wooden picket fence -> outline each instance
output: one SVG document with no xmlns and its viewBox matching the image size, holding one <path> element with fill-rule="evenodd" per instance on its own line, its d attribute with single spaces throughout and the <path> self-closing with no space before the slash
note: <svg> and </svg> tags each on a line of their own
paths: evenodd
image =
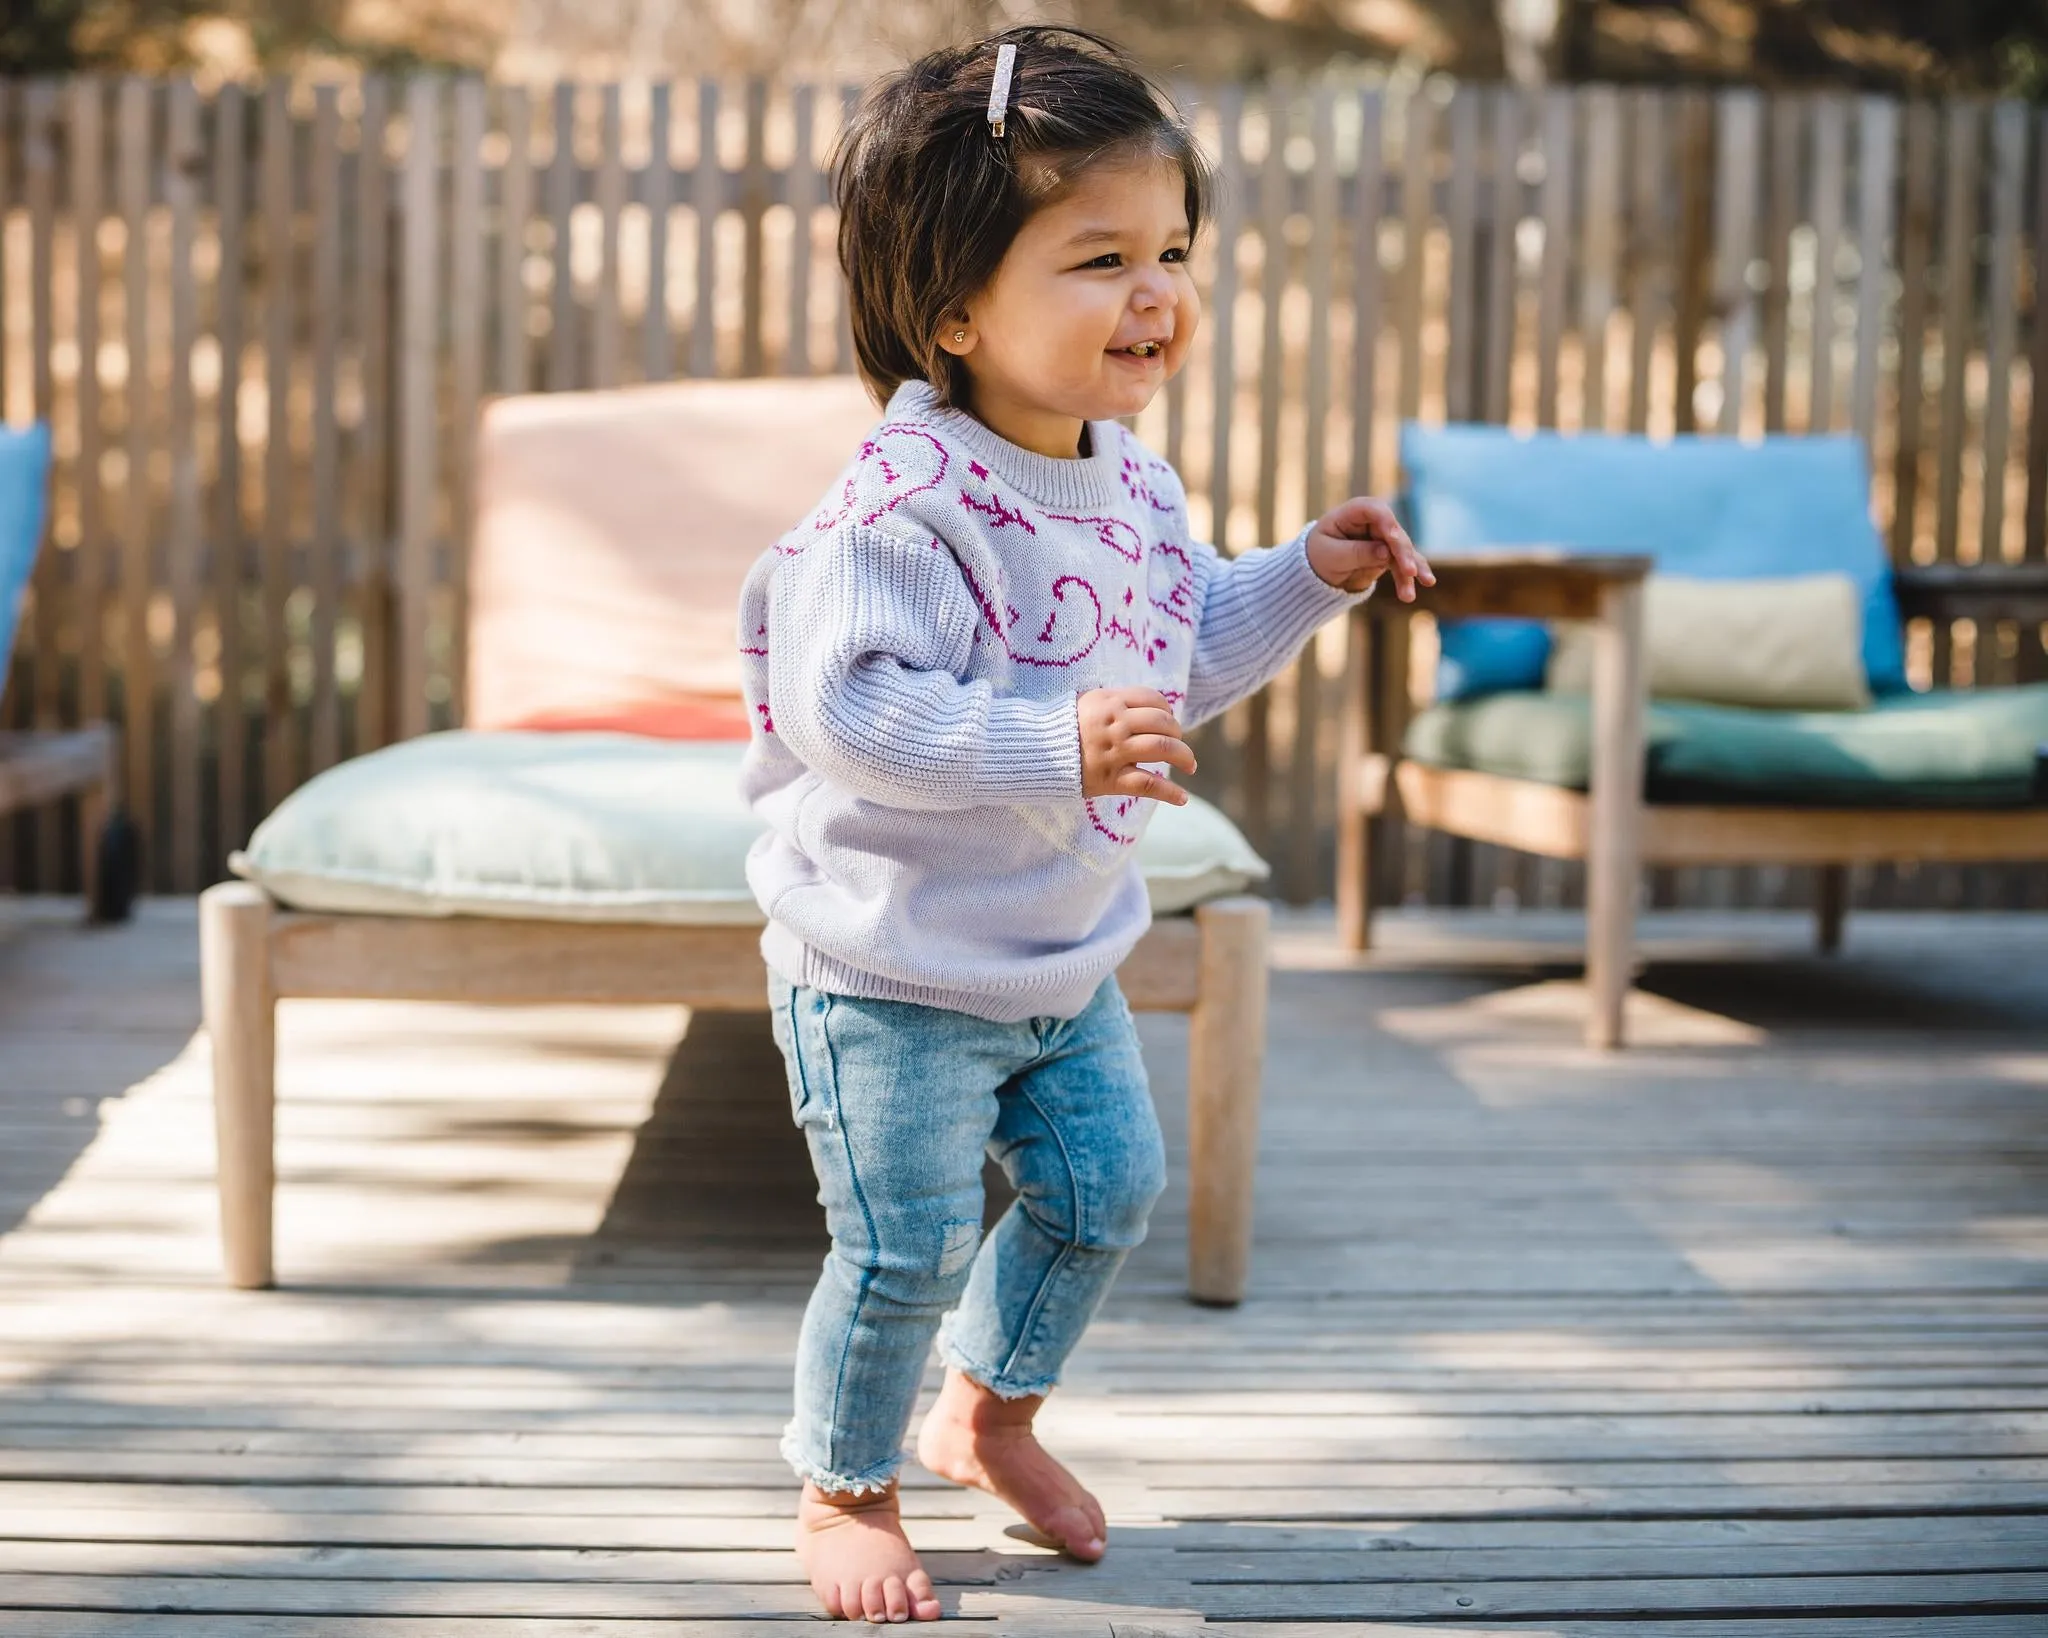
<svg viewBox="0 0 2048 1638">
<path fill-rule="evenodd" d="M 462 718 L 463 552 L 472 424 L 485 395 L 669 377 L 850 369 L 823 166 L 851 89 L 800 85 L 523 86 L 423 77 L 251 85 L 87 78 L 0 83 L 0 404 L 9 419 L 49 418 L 59 447 L 52 524 L 0 719 L 48 725 L 109 715 L 126 724 L 127 784 L 158 890 L 188 892 L 214 878 L 257 819 L 301 781 L 343 757 Z M 1507 87 L 1337 79 L 1179 89 L 1220 172 L 1219 211 L 1195 258 L 1207 314 L 1192 362 L 1138 424 L 1187 477 L 1197 525 L 1232 551 L 1280 539 L 1343 494 L 1394 490 L 1396 427 L 1407 417 L 1671 432 L 1854 428 L 1872 447 L 1875 508 L 1901 561 L 2040 561 L 2048 552 L 2048 329 L 2038 294 L 2048 259 L 2048 116 L 2016 104 L 1913 104 L 1832 94 Z M 1294 899 L 1322 895 L 1330 882 L 1335 698 L 1344 632 L 1333 627 L 1289 674 L 1206 736 L 1200 785 L 1244 823 Z M 1567 867 L 1412 836 L 1403 881 L 1409 897 L 1569 903 L 1578 887 Z M 1917 680 L 1961 687 L 2044 675 L 2041 631 L 1961 626 L 1910 633 Z M 2048 903 L 2042 872 L 1880 872 L 1860 887 L 1876 902 Z M 68 827 L 47 813 L 0 837 L 0 881 L 50 890 L 77 879 Z M 1659 880 L 1665 902 L 1787 902 L 1804 884 L 1771 873 L 1711 871 Z"/>
</svg>

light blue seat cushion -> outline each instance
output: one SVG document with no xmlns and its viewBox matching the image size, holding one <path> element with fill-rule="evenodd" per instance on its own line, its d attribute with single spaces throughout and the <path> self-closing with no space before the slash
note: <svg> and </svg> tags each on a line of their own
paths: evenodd
<svg viewBox="0 0 2048 1638">
<path fill-rule="evenodd" d="M 25 429 L 0 429 L 0 694 L 4 694 L 24 589 L 28 584 L 42 535 L 51 447 L 48 425 L 39 424 Z"/>
<path fill-rule="evenodd" d="M 745 744 L 677 742 L 620 734 L 455 731 L 406 741 L 329 769 L 286 799 L 230 863 L 235 871 L 298 909 L 393 915 L 488 915 L 523 919 L 757 925 L 763 920 L 744 876 L 744 856 L 763 827 L 739 797 L 737 775 Z M 1185 808 L 1160 807 L 1137 851 L 1155 914 L 1171 914 L 1264 879 L 1269 869 L 1222 814 L 1197 798 Z"/>
<path fill-rule="evenodd" d="M 1777 578 L 1826 573 L 1850 575 L 1862 595 L 1862 656 L 1873 695 L 1905 691 L 1904 649 L 1889 560 L 1869 513 L 1867 457 L 1854 437 L 1774 437 L 1753 445 L 1726 438 L 1682 437 L 1660 444 L 1632 435 L 1517 435 L 1499 427 L 1468 425 L 1434 428 L 1408 422 L 1400 432 L 1408 527 L 1426 553 L 1451 559 L 1461 550 L 1514 545 L 1549 545 L 1649 555 L 1660 572 L 1705 579 Z M 1452 699 L 1497 689 L 1541 687 L 1548 645 L 1534 622 L 1446 622 L 1443 643 L 1449 667 L 1439 680 L 1439 698 Z"/>
<path fill-rule="evenodd" d="M 2048 685 L 1883 696 L 1865 711 L 1805 712 L 1659 702 L 1651 706 L 1646 723 L 1645 795 L 1650 802 L 1831 807 L 1992 808 L 2041 804 L 2040 748 L 2048 741 Z M 1583 790 L 1588 784 L 1591 755 L 1590 711 L 1586 696 L 1524 691 L 1431 705 L 1411 722 L 1403 750 L 1416 761 Z"/>
</svg>

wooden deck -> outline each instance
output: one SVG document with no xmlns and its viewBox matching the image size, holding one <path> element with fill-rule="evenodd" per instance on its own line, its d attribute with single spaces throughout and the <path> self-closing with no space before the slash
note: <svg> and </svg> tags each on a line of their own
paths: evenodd
<svg viewBox="0 0 2048 1638">
<path fill-rule="evenodd" d="M 1373 966 L 1349 971 L 1320 921 L 1287 922 L 1280 937 L 1253 1300 L 1237 1312 L 1196 1311 L 1179 1298 L 1182 1205 L 1173 1195 L 1045 1417 L 1053 1442 L 1106 1497 L 1115 1541 L 1102 1567 L 1068 1566 L 1007 1535 L 1000 1507 L 911 1473 L 905 1501 L 951 1611 L 1004 1635 L 1444 1631 L 1652 1638 L 1983 1638 L 2048 1633 L 2048 918 L 1861 919 L 1836 963 L 1806 958 L 1802 922 L 1655 919 L 1634 1053 L 1599 1059 L 1576 1045 L 1580 994 L 1555 959 L 1569 921 L 1393 918 Z M 11 1638 L 373 1638 L 763 1633 L 813 1616 L 786 1549 L 791 1482 L 775 1456 L 793 1336 L 822 1236 L 764 1023 L 661 1011 L 509 1013 L 288 1003 L 281 1022 L 279 1292 L 237 1295 L 215 1284 L 209 1126 L 190 904 L 151 902 L 132 928 L 87 933 L 68 904 L 0 901 L 0 1632 Z M 1143 1021 L 1171 1135 L 1185 1024 Z"/>
</svg>

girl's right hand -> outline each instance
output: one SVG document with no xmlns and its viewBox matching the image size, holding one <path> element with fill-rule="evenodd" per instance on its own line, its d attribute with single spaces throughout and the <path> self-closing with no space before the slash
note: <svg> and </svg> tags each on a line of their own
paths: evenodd
<svg viewBox="0 0 2048 1638">
<path fill-rule="evenodd" d="M 1188 794 L 1167 778 L 1142 765 L 1164 763 L 1192 774 L 1197 764 L 1165 695 L 1149 688 L 1093 689 L 1078 696 L 1083 792 L 1086 797 L 1122 796 L 1145 797 L 1180 806 L 1187 804 Z"/>
</svg>

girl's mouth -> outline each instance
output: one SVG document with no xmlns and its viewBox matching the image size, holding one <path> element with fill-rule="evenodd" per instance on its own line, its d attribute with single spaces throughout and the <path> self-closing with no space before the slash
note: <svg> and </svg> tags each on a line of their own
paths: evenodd
<svg viewBox="0 0 2048 1638">
<path fill-rule="evenodd" d="M 1164 343 L 1159 340 L 1148 340 L 1133 344 L 1128 347 L 1114 350 L 1125 355 L 1141 359 L 1150 359 L 1156 357 L 1163 352 Z"/>
</svg>

